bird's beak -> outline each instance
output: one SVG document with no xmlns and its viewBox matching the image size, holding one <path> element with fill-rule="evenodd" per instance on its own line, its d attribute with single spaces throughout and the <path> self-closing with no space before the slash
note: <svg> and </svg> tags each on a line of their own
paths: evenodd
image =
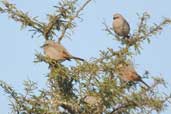
<svg viewBox="0 0 171 114">
<path fill-rule="evenodd" d="M 43 48 L 49 44 L 42 44 L 44 45 L 40 46 L 42 48 Z"/>
</svg>

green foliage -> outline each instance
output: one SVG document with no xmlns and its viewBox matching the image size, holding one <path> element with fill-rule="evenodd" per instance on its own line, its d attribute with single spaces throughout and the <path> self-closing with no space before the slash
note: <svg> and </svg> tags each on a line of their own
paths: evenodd
<svg viewBox="0 0 171 114">
<path fill-rule="evenodd" d="M 108 48 L 104 51 L 100 51 L 100 57 L 82 62 L 77 61 L 76 65 L 68 67 L 62 64 L 62 61 L 55 61 L 41 54 L 35 54 L 36 58 L 35 62 L 44 62 L 48 64 L 50 71 L 47 77 L 47 85 L 46 89 L 39 89 L 36 83 L 30 80 L 24 81 L 24 91 L 22 94 L 17 92 L 10 86 L 1 80 L 0 85 L 9 96 L 12 113 L 17 114 L 103 114 L 149 114 L 153 111 L 160 112 L 164 110 L 170 99 L 171 95 L 164 93 L 157 88 L 162 85 L 167 86 L 164 79 L 158 77 L 152 78 L 146 71 L 145 73 L 151 81 L 151 88 L 147 90 L 141 85 L 137 85 L 138 82 L 127 83 L 121 80 L 119 74 L 119 66 L 128 63 L 133 58 L 136 53 L 140 54 L 143 41 L 151 42 L 151 37 L 161 32 L 166 25 L 171 24 L 171 19 L 166 18 L 158 24 L 154 24 L 153 26 L 148 26 L 147 23 L 150 18 L 149 13 L 144 13 L 141 17 L 139 14 L 139 22 L 135 31 L 132 35 L 130 39 L 124 39 L 114 34 L 113 30 L 104 23 L 106 32 L 114 38 L 114 41 L 121 43 L 120 49 L 116 50 Z M 53 39 L 57 32 L 60 33 L 58 40 L 59 44 L 63 38 L 69 36 L 67 31 L 71 32 L 76 25 L 75 19 L 80 18 L 80 12 L 93 0 L 87 0 L 81 7 L 77 8 L 78 0 L 61 0 L 55 8 L 56 10 L 54 14 L 48 14 L 48 23 L 41 22 L 34 17 L 31 17 L 26 13 L 17 9 L 14 5 L 5 0 L 2 1 L 3 7 L 0 7 L 0 13 L 6 13 L 14 20 L 21 23 L 21 28 L 30 27 L 32 32 L 34 31 L 33 35 L 38 33 L 43 36 L 45 40 Z"/>
</svg>

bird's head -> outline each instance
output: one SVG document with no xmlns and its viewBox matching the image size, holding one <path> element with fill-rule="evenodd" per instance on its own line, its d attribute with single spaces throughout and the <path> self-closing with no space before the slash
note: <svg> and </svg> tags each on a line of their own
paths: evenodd
<svg viewBox="0 0 171 114">
<path fill-rule="evenodd" d="M 55 42 L 52 40 L 48 40 L 40 47 L 43 48 L 47 46 L 53 45 Z"/>
<path fill-rule="evenodd" d="M 117 13 L 113 15 L 113 20 L 119 19 L 123 19 L 123 16 L 121 14 Z"/>
</svg>

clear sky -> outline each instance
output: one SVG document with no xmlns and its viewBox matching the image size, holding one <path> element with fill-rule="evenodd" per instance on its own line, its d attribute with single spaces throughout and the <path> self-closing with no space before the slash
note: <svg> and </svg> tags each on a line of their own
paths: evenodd
<svg viewBox="0 0 171 114">
<path fill-rule="evenodd" d="M 112 15 L 119 12 L 124 15 L 129 22 L 131 27 L 131 33 L 133 33 L 135 29 L 138 20 L 137 13 L 142 14 L 143 12 L 147 12 L 152 16 L 148 24 L 158 23 L 165 17 L 171 18 L 171 1 L 169 0 L 115 0 L 93 0 L 89 5 L 84 11 L 82 16 L 85 20 L 82 22 L 78 22 L 78 27 L 76 28 L 71 40 L 70 39 L 66 39 L 62 42 L 69 51 L 74 55 L 87 59 L 98 56 L 99 50 L 103 50 L 109 47 L 117 48 L 118 43 L 115 41 L 103 31 L 104 27 L 102 23 L 104 20 L 110 25 L 112 22 Z M 33 63 L 35 56 L 36 51 L 41 52 L 40 47 L 43 44 L 44 40 L 41 36 L 40 38 L 36 37 L 33 40 L 31 37 L 32 34 L 26 30 L 20 30 L 20 24 L 15 22 L 7 17 L 9 16 L 2 14 L 4 15 L 0 15 L 0 56 L 0 80 L 3 80 L 10 84 L 18 91 L 22 92 L 22 88 L 23 80 L 30 79 L 37 82 L 41 89 L 43 87 L 46 85 L 46 75 L 48 72 L 48 67 L 46 64 L 42 63 L 37 64 Z M 141 55 L 136 56 L 134 60 L 137 65 L 138 70 L 141 74 L 145 69 L 149 70 L 152 76 L 158 75 L 162 75 L 167 81 L 169 85 L 167 91 L 171 92 L 171 76 L 171 51 L 170 53 L 171 46 L 171 26 L 167 26 L 162 33 L 153 38 L 151 44 L 143 43 L 143 50 Z M 33 16 L 38 16 L 43 21 L 47 20 L 46 13 L 54 11 L 53 7 L 57 2 L 57 0 L 10 0 L 20 9 L 27 12 L 31 12 L 29 14 Z M 6 114 L 10 113 L 8 98 L 0 88 L 0 114 Z M 171 114 L 171 108 L 169 109 L 161 114 Z"/>
</svg>

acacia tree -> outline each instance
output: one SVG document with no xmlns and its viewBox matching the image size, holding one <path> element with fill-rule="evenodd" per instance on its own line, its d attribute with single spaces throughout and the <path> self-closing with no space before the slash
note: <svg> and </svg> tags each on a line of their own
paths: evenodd
<svg viewBox="0 0 171 114">
<path fill-rule="evenodd" d="M 154 24 L 153 26 L 148 26 L 147 23 L 150 17 L 148 13 L 145 13 L 139 16 L 139 22 L 130 39 L 124 39 L 114 34 L 110 26 L 104 23 L 106 33 L 116 41 L 121 44 L 119 49 L 117 50 L 108 47 L 106 51 L 100 51 L 100 57 L 88 60 L 83 62 L 77 61 L 76 65 L 68 67 L 58 61 L 53 60 L 40 53 L 35 54 L 36 59 L 35 62 L 44 62 L 48 64 L 50 71 L 47 78 L 47 85 L 46 89 L 39 89 L 34 81 L 28 80 L 24 82 L 25 92 L 19 93 L 8 84 L 1 80 L 0 85 L 9 96 L 12 113 L 17 114 L 139 114 L 150 114 L 154 111 L 159 112 L 163 111 L 169 102 L 171 95 L 164 93 L 157 88 L 160 84 L 167 86 L 163 78 L 149 76 L 148 70 L 144 72 L 144 78 L 151 80 L 150 89 L 145 89 L 142 85 L 136 84 L 139 82 L 125 82 L 120 79 L 118 66 L 129 62 L 136 54 L 140 54 L 142 49 L 141 46 L 143 42 L 148 41 L 150 44 L 151 37 L 162 31 L 163 27 L 171 23 L 171 19 L 166 18 L 158 24 Z M 29 27 L 31 32 L 33 32 L 33 38 L 36 34 L 43 36 L 45 41 L 51 39 L 56 40 L 59 44 L 64 37 L 71 37 L 73 29 L 77 26 L 76 19 L 80 18 L 80 12 L 93 0 L 85 0 L 80 7 L 76 6 L 79 0 L 61 0 L 55 8 L 56 12 L 52 14 L 48 14 L 48 19 L 47 23 L 39 21 L 36 17 L 32 17 L 20 10 L 16 8 L 14 4 L 10 3 L 6 0 L 1 1 L 0 13 L 7 13 L 9 17 L 17 22 L 21 23 L 22 28 Z M 55 39 L 57 34 L 58 39 Z"/>
</svg>

